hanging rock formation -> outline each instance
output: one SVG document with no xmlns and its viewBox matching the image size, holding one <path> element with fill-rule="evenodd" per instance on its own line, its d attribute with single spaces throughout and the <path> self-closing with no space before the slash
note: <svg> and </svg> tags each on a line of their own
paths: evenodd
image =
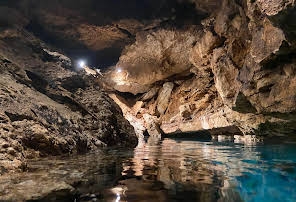
<svg viewBox="0 0 296 202">
<path fill-rule="evenodd" d="M 207 130 L 212 134 L 256 134 L 264 136 L 281 136 L 295 132 L 296 82 L 295 72 L 296 68 L 295 58 L 295 34 L 292 30 L 296 23 L 289 18 L 295 15 L 295 6 L 294 1 L 241 1 L 223 0 L 222 5 L 217 1 L 209 1 L 202 3 L 198 1 L 194 1 L 198 11 L 202 10 L 210 15 L 200 22 L 201 27 L 182 27 L 182 34 L 177 30 L 163 30 L 139 34 L 135 43 L 125 49 L 117 64 L 118 67 L 123 67 L 128 74 L 127 80 L 119 79 L 120 89 L 115 81 L 114 88 L 122 92 L 139 93 L 144 93 L 140 99 L 144 102 L 143 109 L 148 110 L 150 114 L 158 116 L 160 126 L 164 133 L 195 132 Z M 168 82 L 174 84 L 172 91 L 168 92 L 169 96 L 163 96 L 162 85 Z M 137 87 L 129 88 L 132 82 L 137 82 Z M 200 9 L 197 5 L 203 5 Z M 158 93 L 153 92 L 158 89 Z"/>
</svg>

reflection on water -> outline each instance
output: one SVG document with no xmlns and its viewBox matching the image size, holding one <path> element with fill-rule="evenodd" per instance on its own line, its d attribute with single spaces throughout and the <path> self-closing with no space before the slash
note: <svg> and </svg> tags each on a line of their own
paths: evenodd
<svg viewBox="0 0 296 202">
<path fill-rule="evenodd" d="M 0 177 L 0 200 L 27 200 L 32 199 L 36 201 L 85 201 L 192 201 L 296 201 L 296 144 L 266 145 L 253 145 L 249 146 L 227 142 L 205 142 L 192 140 L 172 139 L 165 139 L 159 142 L 153 141 L 139 145 L 133 152 L 122 149 L 107 149 L 94 154 L 90 154 L 83 156 L 68 157 L 56 159 L 48 159 L 30 162 L 29 166 L 31 171 L 25 174 Z"/>
</svg>

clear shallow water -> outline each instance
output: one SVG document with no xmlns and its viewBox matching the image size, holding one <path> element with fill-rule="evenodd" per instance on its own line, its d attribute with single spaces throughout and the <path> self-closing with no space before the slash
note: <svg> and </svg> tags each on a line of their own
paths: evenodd
<svg viewBox="0 0 296 202">
<path fill-rule="evenodd" d="M 29 163 L 29 172 L 22 174 L 0 177 L 0 201 L 21 201 L 25 199 L 33 201 L 151 201 L 256 201 L 277 201 L 296 201 L 296 143 L 250 145 L 236 144 L 228 142 L 205 142 L 193 140 L 175 139 L 165 139 L 161 142 L 151 141 L 132 150 L 113 148 L 100 151 L 92 154 L 60 158 L 36 160 Z"/>
</svg>

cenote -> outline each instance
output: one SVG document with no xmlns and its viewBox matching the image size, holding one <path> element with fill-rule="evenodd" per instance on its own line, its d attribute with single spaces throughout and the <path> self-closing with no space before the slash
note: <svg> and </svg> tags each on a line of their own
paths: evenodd
<svg viewBox="0 0 296 202">
<path fill-rule="evenodd" d="M 28 198 L 32 201 L 150 201 L 202 201 L 206 202 L 219 201 L 288 201 L 296 201 L 296 160 L 295 156 L 296 142 L 283 143 L 279 144 L 273 143 L 266 143 L 246 145 L 232 142 L 204 141 L 192 139 L 172 139 L 166 138 L 159 142 L 151 140 L 138 146 L 133 151 L 120 148 L 107 148 L 94 153 L 83 155 L 34 160 L 28 163 L 28 171 L 16 176 L 1 178 L 0 193 L 6 195 L 8 199 L 12 196 L 16 201 Z M 40 196 L 44 197 L 36 200 Z"/>
</svg>

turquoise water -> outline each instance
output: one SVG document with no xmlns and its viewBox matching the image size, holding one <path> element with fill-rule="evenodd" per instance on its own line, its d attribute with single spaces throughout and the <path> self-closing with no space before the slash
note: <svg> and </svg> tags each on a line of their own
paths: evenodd
<svg viewBox="0 0 296 202">
<path fill-rule="evenodd" d="M 296 201 L 296 149 L 295 144 L 288 144 L 280 145 L 275 144 L 271 145 L 261 145 L 252 147 L 254 151 L 250 152 L 258 157 L 256 158 L 252 158 L 240 159 L 244 166 L 244 171 L 241 172 L 241 175 L 233 176 L 238 191 L 244 201 L 271 201 L 269 202 L 278 201 Z"/>
<path fill-rule="evenodd" d="M 29 162 L 29 172 L 19 175 L 0 178 L 0 201 L 6 199 L 11 201 L 29 199 L 34 194 L 33 201 L 145 201 L 232 201 L 275 202 L 296 202 L 296 143 L 264 144 L 247 145 L 230 142 L 223 142 L 174 139 L 165 139 L 161 141 L 149 141 L 140 145 L 133 150 L 129 150 L 117 148 L 105 149 L 92 154 L 68 157 L 37 160 Z M 63 183 L 71 186 L 74 189 L 70 191 L 65 189 L 45 192 L 47 186 L 58 187 Z M 35 194 L 41 192 L 40 196 Z"/>
</svg>

